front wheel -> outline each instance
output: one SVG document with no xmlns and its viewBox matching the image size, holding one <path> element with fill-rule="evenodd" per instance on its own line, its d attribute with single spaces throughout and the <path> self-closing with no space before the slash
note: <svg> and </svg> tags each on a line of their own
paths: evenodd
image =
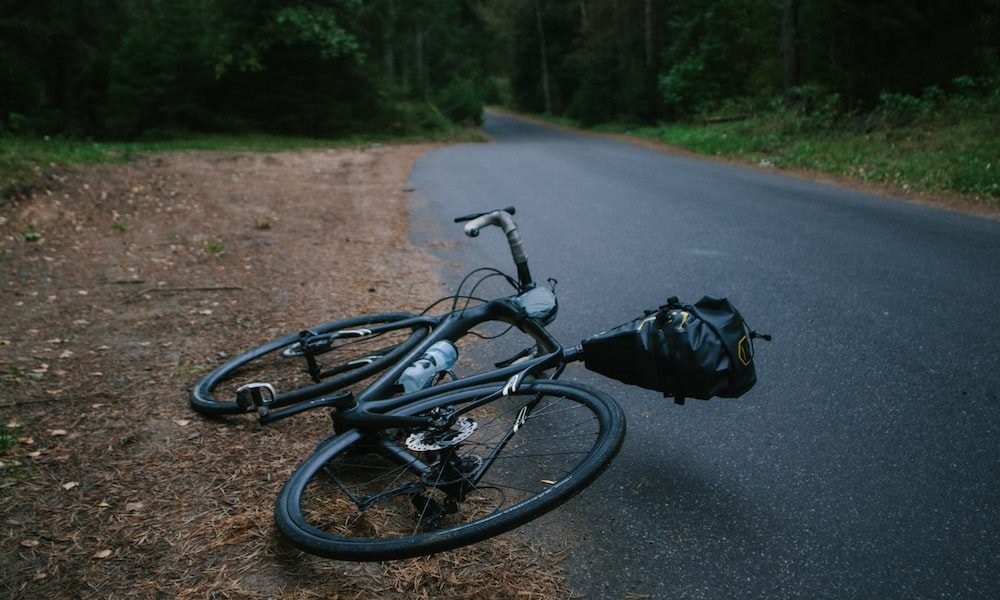
<svg viewBox="0 0 1000 600">
<path fill-rule="evenodd" d="M 210 415 L 223 415 L 249 412 L 235 401 L 236 391 L 245 384 L 258 382 L 272 385 L 279 392 L 272 403 L 275 408 L 330 393 L 359 382 L 393 365 L 428 333 L 428 325 L 408 313 L 379 313 L 324 323 L 295 334 L 290 334 L 253 349 L 224 363 L 200 379 L 195 385 L 190 396 L 190 404 L 196 411 Z"/>
<path fill-rule="evenodd" d="M 399 415 L 432 415 L 449 424 L 438 428 L 373 434 L 352 430 L 327 440 L 296 470 L 280 492 L 274 511 L 279 530 L 297 547 L 309 553 L 341 560 L 385 560 L 407 558 L 456 548 L 506 532 L 557 507 L 594 480 L 619 450 L 625 433 L 625 419 L 619 406 L 608 395 L 579 385 L 556 381 L 525 382 L 517 391 L 503 394 L 504 383 L 490 384 L 437 395 L 392 413 Z"/>
</svg>

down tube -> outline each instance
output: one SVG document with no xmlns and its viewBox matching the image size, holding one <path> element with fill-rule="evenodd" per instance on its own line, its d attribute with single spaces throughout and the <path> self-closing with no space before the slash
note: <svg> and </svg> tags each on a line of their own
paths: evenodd
<svg viewBox="0 0 1000 600">
<path fill-rule="evenodd" d="M 479 384 L 505 380 L 523 371 L 527 366 L 552 360 L 562 353 L 562 347 L 537 320 L 523 317 L 520 311 L 505 299 L 496 300 L 449 315 L 425 340 L 357 397 L 358 404 L 370 412 L 385 413 L 433 394 L 446 392 L 461 388 Z M 443 339 L 455 341 L 466 335 L 474 326 L 490 321 L 497 321 L 515 325 L 535 340 L 547 354 L 529 362 L 510 366 L 439 385 L 431 389 L 391 398 L 394 386 L 405 369 L 416 360 L 434 343 Z"/>
</svg>

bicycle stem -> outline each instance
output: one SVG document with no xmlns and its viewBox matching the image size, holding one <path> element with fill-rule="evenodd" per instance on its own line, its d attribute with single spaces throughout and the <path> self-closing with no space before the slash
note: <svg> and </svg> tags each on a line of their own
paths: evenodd
<svg viewBox="0 0 1000 600">
<path fill-rule="evenodd" d="M 563 364 L 584 360 L 584 353 L 582 344 L 579 344 L 570 348 L 563 348 L 562 353 L 562 360 Z"/>
</svg>

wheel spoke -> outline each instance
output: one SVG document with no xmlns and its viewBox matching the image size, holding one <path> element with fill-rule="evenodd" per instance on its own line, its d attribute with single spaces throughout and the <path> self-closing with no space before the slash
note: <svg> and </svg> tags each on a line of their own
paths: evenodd
<svg viewBox="0 0 1000 600">
<path fill-rule="evenodd" d="M 307 461 L 283 490 L 299 490 L 299 497 L 279 500 L 278 521 L 283 530 L 300 532 L 290 538 L 305 549 L 336 558 L 413 556 L 466 543 L 499 532 L 555 506 L 590 481 L 617 450 L 624 432 L 619 409 L 603 396 L 586 389 L 557 382 L 531 382 L 507 396 L 494 395 L 498 387 L 488 386 L 442 394 L 437 410 L 452 415 L 453 427 L 414 433 L 397 442 L 401 453 L 384 441 L 383 451 L 360 457 L 334 457 L 326 463 L 335 484 L 322 486 L 309 481 L 301 488 L 294 483 L 301 477 L 314 477 Z M 413 456 L 419 470 L 397 464 L 400 453 Z M 367 440 L 363 438 L 353 445 L 363 448 Z M 337 452 L 350 455 L 351 446 Z"/>
<path fill-rule="evenodd" d="M 196 410 L 209 414 L 234 414 L 247 411 L 235 402 L 237 389 L 248 383 L 269 383 L 278 391 L 274 404 L 275 408 L 335 391 L 363 382 L 392 364 L 396 358 L 419 342 L 427 325 L 417 323 L 410 327 L 398 327 L 393 324 L 411 316 L 404 313 L 385 313 L 323 324 L 308 329 L 315 332 L 314 340 L 335 337 L 339 331 L 375 331 L 370 334 L 330 341 L 327 348 L 317 348 L 316 353 L 302 352 L 302 341 L 298 334 L 289 335 L 240 355 L 214 370 L 199 381 L 192 392 L 191 403 Z M 283 356 L 287 350 L 290 356 Z"/>
</svg>

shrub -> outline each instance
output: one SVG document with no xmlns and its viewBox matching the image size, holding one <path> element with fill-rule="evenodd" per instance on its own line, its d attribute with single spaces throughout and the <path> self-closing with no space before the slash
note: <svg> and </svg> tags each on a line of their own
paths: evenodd
<svg viewBox="0 0 1000 600">
<path fill-rule="evenodd" d="M 433 103 L 441 113 L 450 121 L 457 124 L 478 126 L 482 123 L 483 113 L 483 102 L 473 83 L 469 81 L 456 79 L 445 87 L 434 94 Z"/>
<path fill-rule="evenodd" d="M 659 78 L 659 91 L 668 116 L 675 117 L 686 116 L 697 112 L 703 108 L 704 103 L 718 96 L 716 89 L 717 85 L 708 73 L 700 55 L 692 55 L 672 67 Z"/>
</svg>

